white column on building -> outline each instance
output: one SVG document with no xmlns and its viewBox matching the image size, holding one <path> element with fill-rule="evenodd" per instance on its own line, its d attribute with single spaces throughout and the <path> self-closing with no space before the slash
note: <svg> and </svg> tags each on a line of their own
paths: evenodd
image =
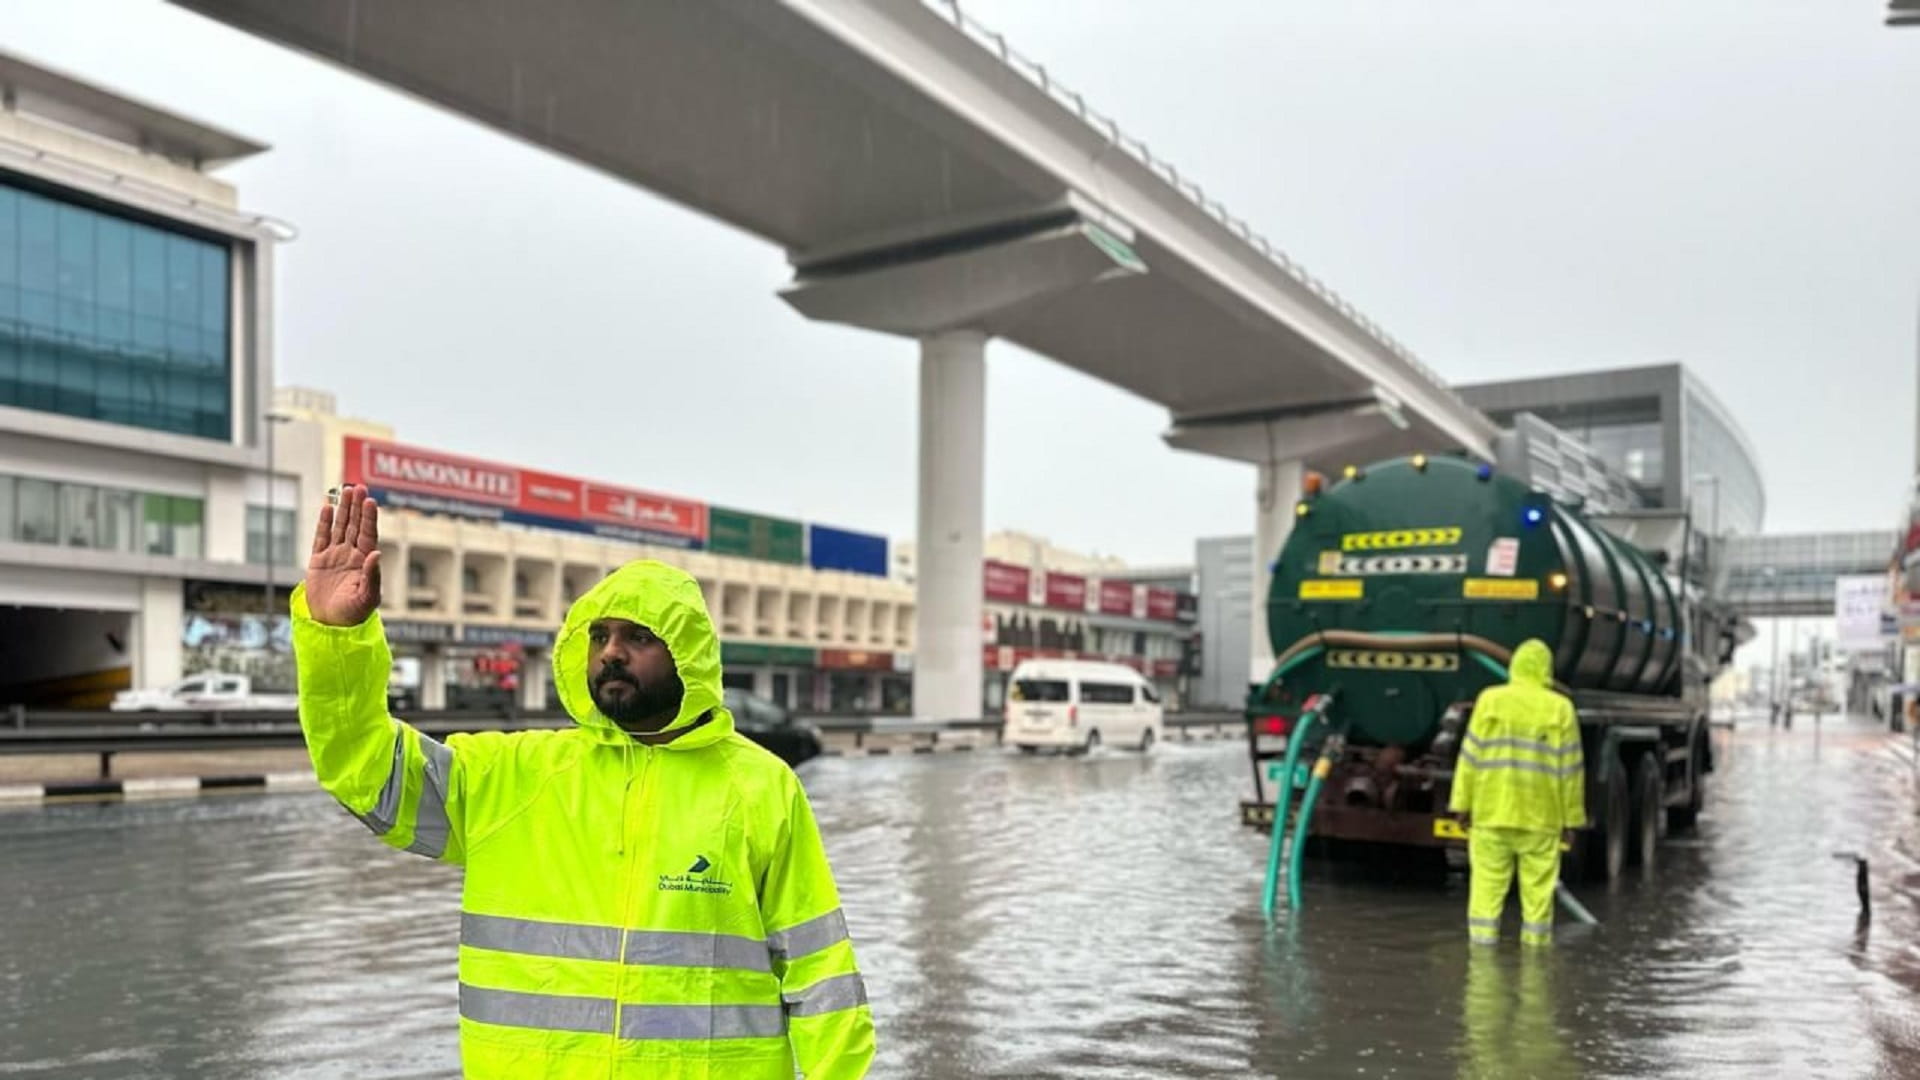
<svg viewBox="0 0 1920 1080">
<path fill-rule="evenodd" d="M 752 669 L 752 691 L 755 695 L 769 700 L 773 700 L 773 672 L 771 668 L 763 666 Z"/>
<path fill-rule="evenodd" d="M 168 685 L 183 676 L 183 627 L 184 601 L 182 580 L 175 578 L 146 578 L 141 581 L 140 607 L 133 620 L 134 642 L 131 677 L 133 688 L 145 689 Z"/>
<path fill-rule="evenodd" d="M 1301 496 L 1304 477 L 1304 466 L 1298 459 L 1257 465 L 1256 518 L 1252 558 L 1253 566 L 1251 607 L 1253 624 L 1249 639 L 1251 650 L 1250 681 L 1263 684 L 1273 670 L 1276 643 L 1269 641 L 1266 612 L 1273 563 L 1287 539 L 1296 520 L 1296 506 Z"/>
<path fill-rule="evenodd" d="M 917 604 L 915 615 L 914 709 L 919 718 L 942 719 L 974 718 L 981 712 L 982 676 L 981 620 L 984 606 L 982 586 L 985 389 L 985 335 L 972 331 L 948 331 L 922 338 L 920 374 Z"/>
<path fill-rule="evenodd" d="M 423 710 L 437 710 L 446 708 L 447 655 L 443 647 L 430 645 L 423 650 L 421 669 L 420 705 Z"/>
<path fill-rule="evenodd" d="M 530 711 L 539 711 L 546 708 L 548 688 L 551 676 L 551 657 L 547 650 L 537 649 L 528 649 L 523 653 L 520 685 L 521 689 L 520 709 Z"/>
</svg>

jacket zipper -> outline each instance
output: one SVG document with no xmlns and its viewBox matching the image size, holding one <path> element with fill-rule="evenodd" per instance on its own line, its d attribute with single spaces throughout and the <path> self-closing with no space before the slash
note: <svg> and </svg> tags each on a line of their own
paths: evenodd
<svg viewBox="0 0 1920 1080">
<path fill-rule="evenodd" d="M 633 745 L 630 741 L 623 748 L 623 791 L 618 828 L 619 843 L 618 852 L 621 856 L 618 914 L 620 933 L 620 943 L 614 995 L 613 1025 L 609 1045 L 609 1079 L 617 1078 L 619 1044 L 624 994 L 624 983 L 631 917 L 630 913 L 634 888 L 634 865 L 638 857 L 637 845 L 629 844 L 627 839 L 629 812 L 633 791 L 640 776 L 635 773 L 632 764 Z M 644 746 L 641 750 L 640 775 L 644 773 L 650 754 Z"/>
</svg>

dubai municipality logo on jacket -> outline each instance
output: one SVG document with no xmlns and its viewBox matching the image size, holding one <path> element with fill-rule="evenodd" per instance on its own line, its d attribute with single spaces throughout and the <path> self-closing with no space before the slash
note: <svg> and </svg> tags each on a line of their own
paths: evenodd
<svg viewBox="0 0 1920 1080">
<path fill-rule="evenodd" d="M 702 853 L 697 856 L 687 871 L 679 874 L 659 874 L 658 890 L 663 891 L 693 892 L 720 895 L 730 895 L 733 883 L 717 878 L 712 862 Z"/>
</svg>

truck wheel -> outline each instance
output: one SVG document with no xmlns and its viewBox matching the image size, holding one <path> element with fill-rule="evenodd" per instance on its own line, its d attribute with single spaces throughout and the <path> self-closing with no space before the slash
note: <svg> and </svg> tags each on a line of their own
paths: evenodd
<svg viewBox="0 0 1920 1080">
<path fill-rule="evenodd" d="M 1628 858 L 1628 839 L 1632 816 L 1628 782 L 1624 767 L 1616 755 L 1608 760 L 1598 779 L 1602 787 L 1596 811 L 1595 827 L 1585 839 L 1582 881 L 1609 882 L 1622 877 Z"/>
<path fill-rule="evenodd" d="M 1692 743 L 1690 764 L 1691 774 L 1691 790 L 1688 803 L 1682 807 L 1676 807 L 1667 811 L 1669 831 L 1694 829 L 1704 805 L 1707 776 L 1707 749 L 1704 734 L 1696 733 Z"/>
<path fill-rule="evenodd" d="M 1664 782 L 1656 748 L 1640 755 L 1633 772 L 1633 831 L 1634 843 L 1632 853 L 1633 861 L 1649 872 L 1655 868 L 1659 844 L 1665 828 Z"/>
</svg>

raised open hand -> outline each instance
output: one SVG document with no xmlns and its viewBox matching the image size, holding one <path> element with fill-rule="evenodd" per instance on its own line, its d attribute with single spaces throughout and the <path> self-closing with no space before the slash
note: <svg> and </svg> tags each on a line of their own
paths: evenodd
<svg viewBox="0 0 1920 1080">
<path fill-rule="evenodd" d="M 339 626 L 355 626 L 365 621 L 380 604 L 380 587 L 377 503 L 361 488 L 349 484 L 342 491 L 338 506 L 328 505 L 321 510 L 305 579 L 306 600 L 313 619 L 321 624 Z"/>
</svg>

